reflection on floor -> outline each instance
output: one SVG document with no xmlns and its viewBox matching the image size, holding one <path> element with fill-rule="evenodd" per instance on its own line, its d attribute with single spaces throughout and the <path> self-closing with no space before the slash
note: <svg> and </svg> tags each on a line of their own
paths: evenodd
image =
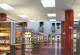
<svg viewBox="0 0 80 55">
<path fill-rule="evenodd" d="M 39 49 L 38 51 L 34 51 L 33 53 L 27 52 L 25 52 L 25 55 L 66 55 L 64 53 L 64 49 L 61 49 L 61 45 L 56 43 L 53 45 L 48 45 Z M 16 55 L 21 55 L 19 50 L 18 52 L 17 50 Z"/>
</svg>

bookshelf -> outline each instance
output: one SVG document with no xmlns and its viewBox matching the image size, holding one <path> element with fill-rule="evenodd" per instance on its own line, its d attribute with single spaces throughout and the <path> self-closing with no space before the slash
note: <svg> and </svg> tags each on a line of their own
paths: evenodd
<svg viewBox="0 0 80 55">
<path fill-rule="evenodd" d="M 46 46 L 48 42 L 47 43 L 48 39 L 47 41 L 47 36 L 44 35 L 44 46 Z"/>
<path fill-rule="evenodd" d="M 10 22 L 0 22 L 0 55 L 6 55 L 10 53 Z"/>
<path fill-rule="evenodd" d="M 42 47 L 46 45 L 47 45 L 48 39 L 47 41 L 47 36 L 43 35 L 45 34 L 40 34 L 40 42 L 39 40 L 40 44 L 40 47 Z"/>
<path fill-rule="evenodd" d="M 21 44 L 22 42 L 22 26 L 17 24 L 16 22 L 16 44 Z M 16 45 L 16 49 L 19 50 L 21 50 L 21 45 Z"/>
<path fill-rule="evenodd" d="M 77 27 L 73 27 L 73 55 L 76 55 L 76 51 L 77 47 L 76 48 L 77 40 Z"/>
<path fill-rule="evenodd" d="M 39 34 L 38 33 L 34 33 L 34 49 L 35 51 L 39 49 L 40 48 L 39 44 L 40 46 L 39 39 Z"/>
<path fill-rule="evenodd" d="M 43 47 L 44 45 L 44 38 L 43 34 L 40 34 L 40 47 Z"/>
<path fill-rule="evenodd" d="M 25 33 L 25 51 L 32 52 L 34 51 L 33 40 L 33 35 L 32 30 L 26 30 Z"/>
</svg>

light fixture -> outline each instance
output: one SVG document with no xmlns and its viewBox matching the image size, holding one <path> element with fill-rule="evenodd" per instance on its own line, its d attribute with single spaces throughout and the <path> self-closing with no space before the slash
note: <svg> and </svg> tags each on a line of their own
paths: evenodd
<svg viewBox="0 0 80 55">
<path fill-rule="evenodd" d="M 48 17 L 56 17 L 56 14 L 54 13 L 50 14 L 47 14 Z"/>
<path fill-rule="evenodd" d="M 24 18 L 28 18 L 28 16 L 24 15 L 18 15 L 19 17 Z"/>
<path fill-rule="evenodd" d="M 56 21 L 56 19 L 50 19 L 50 21 Z"/>
<path fill-rule="evenodd" d="M 15 9 L 7 4 L 0 4 L 0 7 L 6 10 L 12 10 Z"/>
<path fill-rule="evenodd" d="M 31 22 L 35 22 L 35 20 L 28 20 Z"/>
<path fill-rule="evenodd" d="M 55 7 L 55 0 L 41 0 L 41 2 L 44 8 L 45 7 Z"/>
<path fill-rule="evenodd" d="M 80 16 L 80 13 L 77 15 Z"/>
<path fill-rule="evenodd" d="M 79 21 L 79 19 L 74 19 L 74 21 Z"/>
</svg>

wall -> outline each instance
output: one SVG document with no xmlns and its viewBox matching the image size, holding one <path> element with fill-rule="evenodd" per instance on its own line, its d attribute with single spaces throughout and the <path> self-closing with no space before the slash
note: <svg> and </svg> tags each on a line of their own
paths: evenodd
<svg viewBox="0 0 80 55">
<path fill-rule="evenodd" d="M 62 23 L 59 21 L 55 22 L 44 22 L 43 28 L 43 30 L 44 28 L 43 33 L 47 35 L 48 34 L 56 35 L 57 34 L 61 34 L 61 28 L 59 29 L 56 28 L 56 24 L 55 27 L 55 33 L 52 33 L 51 29 L 52 25 L 52 23 L 56 23 L 54 24 L 58 23 Z M 28 22 L 28 26 L 27 27 L 28 29 L 32 29 L 38 32 L 39 32 L 39 22 Z"/>
</svg>

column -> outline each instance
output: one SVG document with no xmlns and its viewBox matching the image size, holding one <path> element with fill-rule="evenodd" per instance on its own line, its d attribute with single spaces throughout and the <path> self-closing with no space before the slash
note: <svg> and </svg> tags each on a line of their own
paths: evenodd
<svg viewBox="0 0 80 55">
<path fill-rule="evenodd" d="M 21 55 L 25 55 L 25 43 L 24 45 L 25 41 L 25 26 L 23 26 L 22 29 L 22 44 Z"/>
<path fill-rule="evenodd" d="M 65 22 L 63 20 L 61 23 L 61 48 L 64 48 L 64 42 L 65 44 L 64 39 L 64 33 L 63 35 L 65 28 L 64 26 Z"/>
<path fill-rule="evenodd" d="M 14 21 L 12 21 L 11 24 L 10 37 L 10 55 L 15 55 L 15 50 L 16 52 L 15 45 L 12 44 L 15 44 L 15 40 L 16 32 L 16 26 Z"/>
<path fill-rule="evenodd" d="M 22 25 L 22 50 L 21 48 L 22 52 L 21 50 L 21 55 L 25 55 L 25 31 L 27 26 L 27 22 L 23 22 Z"/>
<path fill-rule="evenodd" d="M 70 26 L 71 28 L 74 24 L 74 14 L 73 10 L 69 10 L 65 11 L 65 53 L 68 54 L 66 55 L 71 54 L 71 31 Z"/>
</svg>

